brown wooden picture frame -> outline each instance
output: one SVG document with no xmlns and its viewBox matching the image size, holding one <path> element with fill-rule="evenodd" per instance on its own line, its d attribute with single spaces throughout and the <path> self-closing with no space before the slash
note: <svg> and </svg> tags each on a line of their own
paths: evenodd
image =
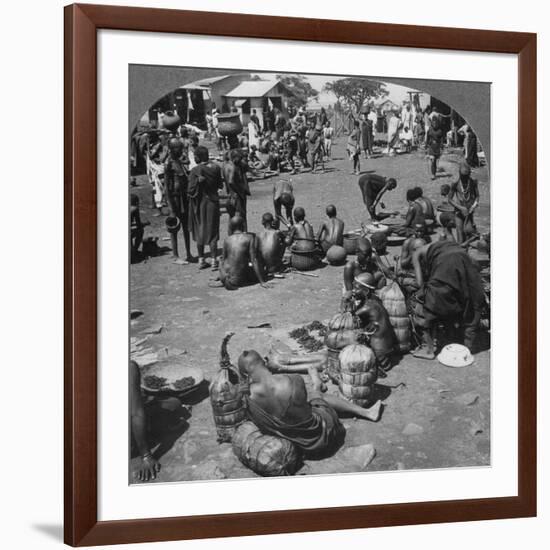
<svg viewBox="0 0 550 550">
<path fill-rule="evenodd" d="M 536 516 L 536 150 L 536 34 L 524 33 L 233 14 L 110 6 L 75 4 L 65 7 L 64 214 L 65 355 L 64 430 L 65 435 L 64 518 L 66 544 L 77 546 L 344 529 Z M 518 246 L 519 272 L 518 426 L 518 495 L 511 497 L 297 510 L 99 522 L 97 512 L 97 99 L 97 29 L 180 33 L 255 38 L 472 51 L 517 54 L 519 70 L 518 203 L 521 241 Z"/>
</svg>

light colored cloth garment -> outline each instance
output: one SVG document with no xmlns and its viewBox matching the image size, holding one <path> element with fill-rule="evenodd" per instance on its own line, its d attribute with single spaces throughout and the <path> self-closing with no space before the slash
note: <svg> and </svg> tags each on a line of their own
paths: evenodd
<svg viewBox="0 0 550 550">
<path fill-rule="evenodd" d="M 252 121 L 251 120 L 248 124 L 248 131 L 249 147 L 255 146 L 257 148 L 259 147 L 260 143 L 259 133 L 257 125 Z"/>
<path fill-rule="evenodd" d="M 372 123 L 372 130 L 373 136 L 374 136 L 376 132 L 376 128 L 378 120 L 378 115 L 373 111 L 369 112 L 367 119 L 368 118 Z"/>
<path fill-rule="evenodd" d="M 150 182 L 154 189 L 154 201 L 157 208 L 162 207 L 165 199 L 165 188 L 160 176 L 164 174 L 164 166 L 162 163 L 158 164 L 150 159 L 149 155 L 147 155 L 146 160 L 147 174 Z"/>
<path fill-rule="evenodd" d="M 412 130 L 414 118 L 412 110 L 408 111 L 404 108 L 401 114 L 401 121 L 404 128 L 409 128 L 407 129 Z"/>
<path fill-rule="evenodd" d="M 388 123 L 388 143 L 387 152 L 390 152 L 395 146 L 396 139 L 399 128 L 401 123 L 400 119 L 396 116 L 391 116 Z"/>
</svg>

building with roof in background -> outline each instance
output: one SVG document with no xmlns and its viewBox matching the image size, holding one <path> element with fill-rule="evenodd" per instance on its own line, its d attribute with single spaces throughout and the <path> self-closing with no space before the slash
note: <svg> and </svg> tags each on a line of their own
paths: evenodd
<svg viewBox="0 0 550 550">
<path fill-rule="evenodd" d="M 288 104 L 289 100 L 293 95 L 291 91 L 279 81 L 275 79 L 256 79 L 254 80 L 244 80 L 233 89 L 228 92 L 223 96 L 222 107 L 222 111 L 230 111 L 235 108 L 239 113 L 244 126 L 249 123 L 251 112 L 256 109 L 256 114 L 260 120 L 261 127 L 263 125 L 264 113 L 272 109 L 278 109 L 286 116 L 288 113 Z"/>
</svg>

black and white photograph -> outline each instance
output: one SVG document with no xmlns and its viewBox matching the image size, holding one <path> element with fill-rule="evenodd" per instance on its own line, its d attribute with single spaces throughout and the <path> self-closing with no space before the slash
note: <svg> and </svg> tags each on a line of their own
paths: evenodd
<svg viewBox="0 0 550 550">
<path fill-rule="evenodd" d="M 128 180 L 130 304 L 129 381 L 129 483 L 173 482 L 491 466 L 491 405 L 490 304 L 491 290 L 490 83 L 452 82 L 440 84 L 461 91 L 462 105 L 476 105 L 477 119 L 432 91 L 434 82 L 374 76 L 303 74 L 142 65 L 130 67 L 129 103 L 142 87 L 155 87 L 155 75 L 164 72 L 180 83 L 169 90 L 159 87 L 157 100 L 130 123 Z"/>
</svg>

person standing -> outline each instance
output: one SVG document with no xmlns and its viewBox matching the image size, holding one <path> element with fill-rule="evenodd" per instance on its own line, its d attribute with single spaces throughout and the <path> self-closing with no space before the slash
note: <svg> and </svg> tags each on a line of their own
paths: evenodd
<svg viewBox="0 0 550 550">
<path fill-rule="evenodd" d="M 399 140 L 399 130 L 401 123 L 400 119 L 397 115 L 396 111 L 392 110 L 389 115 L 388 126 L 388 136 L 387 141 L 388 143 L 386 152 L 391 156 L 395 155 L 395 148 Z"/>
<path fill-rule="evenodd" d="M 199 261 L 199 270 L 209 267 L 204 258 L 205 246 L 209 246 L 212 262 L 212 269 L 216 270 L 219 266 L 217 258 L 217 245 L 219 238 L 220 213 L 218 192 L 223 186 L 221 168 L 210 160 L 208 150 L 203 146 L 198 146 L 195 151 L 195 158 L 197 165 L 190 171 L 188 188 L 189 206 L 189 229 L 197 246 Z"/>
<path fill-rule="evenodd" d="M 167 198 L 170 209 L 170 215 L 178 219 L 181 227 L 184 241 L 186 256 L 186 260 L 180 260 L 177 254 L 177 245 L 173 253 L 176 258 L 176 262 L 182 264 L 186 264 L 192 261 L 190 246 L 190 238 L 188 228 L 188 213 L 189 207 L 187 194 L 188 178 L 188 160 L 184 150 L 184 144 L 180 139 L 171 138 L 168 145 L 170 153 L 164 164 L 164 178 Z M 177 244 L 177 232 L 175 236 Z"/>
<path fill-rule="evenodd" d="M 323 132 L 324 144 L 324 148 L 327 159 L 331 159 L 332 149 L 332 142 L 334 133 L 334 129 L 331 127 L 331 123 L 327 119 Z"/>
<path fill-rule="evenodd" d="M 229 196 L 229 201 L 227 206 L 227 210 L 230 218 L 237 215 L 243 218 L 243 223 L 244 231 L 247 232 L 247 197 L 251 195 L 246 174 L 246 168 L 242 154 L 239 150 L 232 150 L 230 154 L 230 160 L 224 173 L 226 181 L 226 189 Z"/>
<path fill-rule="evenodd" d="M 259 130 L 259 126 L 251 117 L 248 126 L 248 146 L 250 147 L 254 146 L 258 148 L 260 144 Z"/>
<path fill-rule="evenodd" d="M 369 107 L 369 111 L 367 115 L 367 119 L 371 122 L 372 136 L 371 149 L 370 154 L 372 155 L 373 154 L 375 138 L 377 129 L 378 120 L 378 116 L 376 111 L 374 107 Z"/>
<path fill-rule="evenodd" d="M 361 115 L 360 129 L 361 131 L 361 147 L 363 151 L 365 159 L 370 158 L 369 149 L 372 134 L 367 117 L 367 113 L 363 112 Z"/>
<path fill-rule="evenodd" d="M 348 138 L 347 147 L 349 157 L 352 163 L 353 170 L 352 174 L 356 175 L 360 175 L 360 143 L 361 133 L 358 120 L 355 120 L 354 123 L 353 128 Z"/>
<path fill-rule="evenodd" d="M 431 119 L 431 125 L 427 133 L 427 155 L 429 172 L 432 180 L 436 179 L 438 161 L 441 155 L 441 149 L 443 137 L 443 132 L 440 127 L 439 117 L 435 117 Z"/>
</svg>

